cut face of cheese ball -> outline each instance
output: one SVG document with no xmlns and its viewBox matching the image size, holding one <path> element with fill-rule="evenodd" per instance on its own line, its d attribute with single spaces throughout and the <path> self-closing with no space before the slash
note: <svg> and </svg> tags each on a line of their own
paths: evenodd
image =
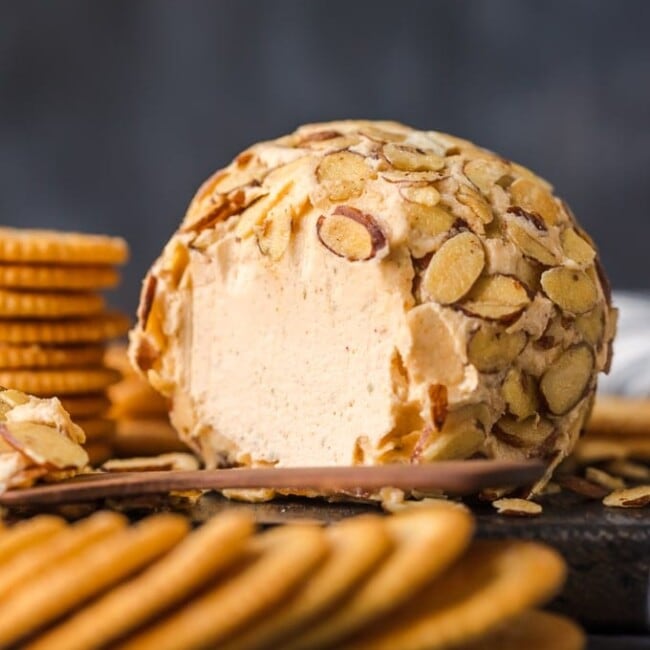
<svg viewBox="0 0 650 650">
<path fill-rule="evenodd" d="M 397 123 L 348 121 L 301 127 L 289 136 L 252 146 L 201 186 L 180 226 L 145 279 L 137 325 L 131 336 L 130 356 L 154 387 L 173 401 L 172 420 L 184 439 L 202 454 L 208 465 L 241 463 L 303 466 L 425 462 L 479 456 L 505 458 L 541 457 L 554 465 L 570 452 L 588 414 L 598 373 L 608 367 L 616 318 L 595 249 L 549 184 L 528 170 L 463 140 L 439 133 L 417 131 Z"/>
</svg>

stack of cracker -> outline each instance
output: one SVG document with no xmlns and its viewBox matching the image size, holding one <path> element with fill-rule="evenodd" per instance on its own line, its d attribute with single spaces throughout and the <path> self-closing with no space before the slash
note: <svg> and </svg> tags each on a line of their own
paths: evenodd
<svg viewBox="0 0 650 650">
<path fill-rule="evenodd" d="M 142 378 L 133 369 L 128 359 L 126 345 L 114 344 L 107 349 L 105 360 L 107 366 L 119 372 L 122 376 L 122 380 L 112 385 L 107 391 L 111 404 L 110 416 L 116 421 L 116 430 L 113 442 L 114 455 L 118 457 L 151 456 L 176 452 L 188 451 L 188 447 L 180 440 L 175 429 L 170 425 L 168 416 L 169 406 L 168 401 L 159 394 Z"/>
<path fill-rule="evenodd" d="M 59 396 L 65 408 L 86 433 L 86 449 L 93 465 L 112 455 L 110 441 L 114 433 L 114 423 L 106 416 L 110 405 L 105 389 L 120 378 L 119 373 L 104 364 L 104 352 L 107 341 L 125 334 L 129 326 L 129 319 L 123 314 L 108 310 L 100 291 L 116 287 L 120 279 L 116 267 L 128 259 L 128 246 L 122 238 L 41 230 L 23 230 L 0 227 L 0 385 L 43 397 Z"/>
<path fill-rule="evenodd" d="M 546 649 L 581 650 L 585 642 L 583 631 L 569 619 L 537 609 L 560 591 L 566 571 L 562 558 L 549 547 L 527 540 L 473 540 L 474 519 L 462 506 L 447 504 L 415 506 L 393 516 L 362 515 L 325 527 L 302 523 L 286 524 L 261 533 L 255 529 L 253 513 L 226 510 L 193 531 L 188 520 L 178 514 L 155 514 L 131 526 L 118 513 L 100 512 L 69 526 L 56 517 L 42 515 L 0 531 L 0 646 L 47 650 L 96 650 L 110 647 L 136 650 L 255 649 L 419 650 L 452 648 L 470 650 Z"/>
</svg>

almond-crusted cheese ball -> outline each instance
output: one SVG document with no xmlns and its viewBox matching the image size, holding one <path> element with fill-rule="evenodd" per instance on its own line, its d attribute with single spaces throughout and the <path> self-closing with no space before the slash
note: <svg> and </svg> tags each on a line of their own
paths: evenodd
<svg viewBox="0 0 650 650">
<path fill-rule="evenodd" d="M 202 454 L 208 465 L 234 463 L 290 466 L 410 463 L 473 457 L 546 459 L 552 468 L 571 451 L 590 409 L 599 372 L 608 370 L 616 317 L 593 242 L 579 227 L 566 204 L 553 195 L 551 185 L 528 170 L 459 138 L 389 122 L 344 121 L 304 126 L 286 137 L 252 146 L 202 185 L 180 226 L 145 279 L 137 327 L 131 334 L 131 357 L 156 389 L 173 400 L 172 420 L 184 439 Z"/>
</svg>

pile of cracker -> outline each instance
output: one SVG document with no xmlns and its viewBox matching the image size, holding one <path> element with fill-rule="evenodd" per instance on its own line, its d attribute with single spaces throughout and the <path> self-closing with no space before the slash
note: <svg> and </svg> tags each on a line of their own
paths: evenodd
<svg viewBox="0 0 650 650">
<path fill-rule="evenodd" d="M 152 388 L 147 381 L 135 372 L 128 359 L 126 346 L 120 343 L 116 343 L 108 347 L 105 357 L 105 364 L 120 373 L 122 377 L 120 381 L 110 386 L 107 393 L 111 403 L 109 414 L 116 424 L 116 429 L 112 444 L 114 456 L 118 458 L 145 457 L 188 451 L 187 447 L 179 438 L 175 429 L 171 426 L 168 415 L 169 407 L 168 401 Z"/>
<path fill-rule="evenodd" d="M 119 513 L 99 512 L 70 526 L 57 517 L 42 515 L 0 531 L 0 647 L 19 647 L 34 650 L 88 650 L 108 647 L 144 650 L 187 650 L 216 647 L 230 650 L 327 648 L 371 650 L 463 648 L 469 650 L 538 648 L 576 650 L 584 647 L 584 634 L 571 620 L 537 609 L 561 590 L 566 570 L 562 559 L 554 550 L 533 541 L 473 541 L 474 521 L 464 507 L 439 503 L 410 508 L 395 516 L 362 515 L 325 527 L 297 522 L 258 532 L 250 513 L 236 508 L 218 515 L 193 531 L 185 518 L 175 514 L 155 514 L 131 526 Z"/>
<path fill-rule="evenodd" d="M 107 415 L 110 404 L 105 391 L 120 378 L 119 372 L 104 365 L 104 353 L 107 341 L 124 335 L 129 329 L 129 319 L 123 314 L 108 310 L 101 292 L 118 286 L 120 276 L 116 267 L 125 263 L 128 257 L 128 246 L 122 238 L 53 231 L 0 228 L 0 385 L 41 397 L 59 396 L 64 407 L 86 433 L 86 449 L 93 465 L 112 455 L 111 439 L 116 425 Z"/>
</svg>

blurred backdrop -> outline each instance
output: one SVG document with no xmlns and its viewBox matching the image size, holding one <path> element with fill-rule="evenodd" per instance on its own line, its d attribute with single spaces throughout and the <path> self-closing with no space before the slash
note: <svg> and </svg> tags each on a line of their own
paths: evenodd
<svg viewBox="0 0 650 650">
<path fill-rule="evenodd" d="M 6 225 L 52 227 L 119 234 L 129 238 L 134 255 L 116 303 L 133 310 L 142 275 L 178 223 L 198 183 L 250 143 L 287 133 L 300 123 L 346 117 L 393 118 L 421 128 L 442 130 L 466 137 L 530 167 L 551 180 L 601 247 L 606 267 L 617 288 L 649 288 L 650 201 L 650 2 L 646 0 L 457 0 L 420 1 L 360 0 L 94 0 L 0 0 L 0 221 Z"/>
</svg>

